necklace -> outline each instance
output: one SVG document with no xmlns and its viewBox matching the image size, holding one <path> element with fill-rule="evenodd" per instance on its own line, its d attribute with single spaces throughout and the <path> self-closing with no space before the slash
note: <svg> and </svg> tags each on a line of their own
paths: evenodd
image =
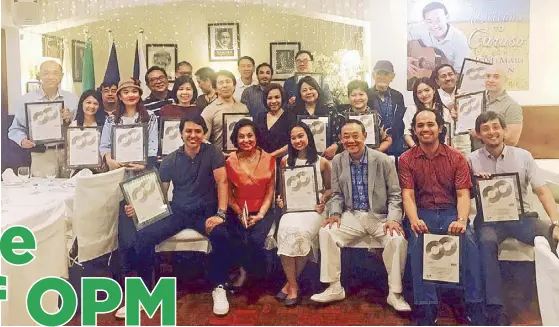
<svg viewBox="0 0 559 327">
<path fill-rule="evenodd" d="M 249 158 L 242 156 L 244 157 L 241 157 L 243 160 L 250 164 L 251 163 L 255 160 L 258 154 L 258 152 L 257 152 L 252 156 L 253 157 L 249 159 Z"/>
</svg>

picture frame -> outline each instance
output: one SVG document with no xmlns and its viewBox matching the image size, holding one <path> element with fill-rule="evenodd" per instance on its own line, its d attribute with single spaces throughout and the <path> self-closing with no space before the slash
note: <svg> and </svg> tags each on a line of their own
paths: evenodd
<svg viewBox="0 0 559 327">
<path fill-rule="evenodd" d="M 314 138 L 317 151 L 320 155 L 331 145 L 330 132 L 330 120 L 329 116 L 319 116 L 297 115 L 297 122 L 303 122 L 308 125 L 311 130 Z"/>
<path fill-rule="evenodd" d="M 365 114 L 358 114 L 354 112 L 349 112 L 345 114 L 346 118 L 346 121 L 350 119 L 355 119 L 360 121 L 364 124 L 367 135 L 365 142 L 366 145 L 372 148 L 378 148 L 382 142 L 381 138 L 381 134 L 379 120 L 380 122 L 378 115 L 373 112 Z"/>
<path fill-rule="evenodd" d="M 453 141 L 452 135 L 454 131 L 453 130 L 453 125 L 450 123 L 445 122 L 444 125 L 446 129 L 445 142 L 446 145 L 452 147 L 452 139 Z"/>
<path fill-rule="evenodd" d="M 323 88 L 323 83 L 324 75 L 321 73 L 298 73 L 298 72 L 294 74 L 295 78 L 295 82 L 296 84 L 299 83 L 300 79 L 306 76 L 310 76 L 314 78 L 320 87 Z"/>
<path fill-rule="evenodd" d="M 316 206 L 319 202 L 319 193 L 317 179 L 317 173 L 315 165 L 301 165 L 303 166 L 287 167 L 282 167 L 281 170 L 282 194 L 282 198 L 284 202 L 283 213 L 301 212 L 311 212 L 316 210 Z M 309 201 L 311 199 L 315 199 L 315 202 Z"/>
<path fill-rule="evenodd" d="M 49 102 L 29 102 L 24 104 L 27 124 L 27 133 L 29 140 L 33 142 L 37 145 L 55 142 L 64 141 L 63 128 L 63 121 L 61 113 L 61 109 L 65 106 L 63 101 L 51 101 Z"/>
<path fill-rule="evenodd" d="M 242 119 L 246 119 L 253 120 L 249 113 L 223 113 L 222 116 L 223 130 L 222 128 L 223 142 L 222 146 L 223 152 L 228 153 L 236 151 L 237 148 L 234 146 L 230 139 L 233 129 L 236 123 Z"/>
<path fill-rule="evenodd" d="M 82 82 L 83 59 L 85 51 L 85 46 L 86 48 L 85 42 L 76 40 L 72 40 L 72 74 L 74 82 Z"/>
<path fill-rule="evenodd" d="M 53 35 L 43 34 L 42 37 L 42 56 L 45 57 L 57 58 L 64 62 L 64 39 Z"/>
<path fill-rule="evenodd" d="M 451 235 L 444 232 L 436 233 L 421 233 L 419 238 L 422 255 L 421 265 L 422 277 L 424 283 L 450 287 L 463 287 L 465 271 L 464 262 L 464 235 L 457 236 Z"/>
<path fill-rule="evenodd" d="M 161 188 L 161 180 L 157 170 L 150 170 L 119 184 L 123 195 L 127 204 L 133 206 L 135 214 L 132 218 L 136 229 L 140 230 L 171 215 L 173 212 Z"/>
<path fill-rule="evenodd" d="M 101 127 L 79 127 L 66 127 L 64 135 L 65 137 L 65 158 L 66 166 L 70 169 L 77 169 L 88 168 L 92 169 L 101 167 L 103 162 L 99 150 L 101 135 Z"/>
<path fill-rule="evenodd" d="M 283 81 L 290 77 L 294 74 L 296 70 L 295 63 L 295 55 L 300 51 L 301 47 L 301 42 L 270 42 L 270 64 L 273 68 L 274 71 L 273 78 L 274 81 Z"/>
<path fill-rule="evenodd" d="M 181 132 L 179 127 L 181 118 L 169 117 L 160 117 L 159 140 L 159 148 L 160 154 L 163 158 L 179 148 L 180 146 L 184 145 L 184 143 L 181 136 Z"/>
<path fill-rule="evenodd" d="M 26 93 L 28 93 L 40 90 L 41 86 L 41 82 L 39 81 L 30 81 L 26 82 Z"/>
<path fill-rule="evenodd" d="M 486 90 L 485 89 L 485 72 L 488 66 L 490 66 L 493 64 L 487 62 L 476 60 L 469 58 L 464 58 L 460 73 L 460 77 L 457 89 L 457 93 L 460 94 L 472 93 Z"/>
<path fill-rule="evenodd" d="M 517 172 L 513 173 L 507 173 L 493 174 L 487 179 L 476 176 L 474 176 L 475 193 L 477 210 L 479 214 L 477 218 L 484 223 L 497 223 L 507 221 L 518 221 L 525 213 L 519 174 Z"/>
<path fill-rule="evenodd" d="M 145 51 L 147 69 L 153 66 L 157 66 L 161 68 L 165 69 L 170 83 L 175 80 L 175 68 L 177 63 L 178 53 L 178 44 L 146 44 L 146 53 Z"/>
<path fill-rule="evenodd" d="M 138 124 L 122 125 L 114 125 L 112 129 L 112 158 L 118 162 L 126 164 L 130 163 L 134 163 L 146 165 L 148 156 L 148 128 L 146 123 L 136 123 Z"/>
<path fill-rule="evenodd" d="M 210 23 L 208 26 L 208 41 L 209 61 L 237 61 L 240 56 L 240 32 L 238 23 Z"/>
<path fill-rule="evenodd" d="M 479 91 L 479 92 L 457 95 L 455 99 L 456 103 L 457 117 L 454 134 L 456 135 L 469 134 L 469 131 L 475 129 L 475 121 L 480 114 L 486 111 L 486 104 L 485 91 Z"/>
</svg>

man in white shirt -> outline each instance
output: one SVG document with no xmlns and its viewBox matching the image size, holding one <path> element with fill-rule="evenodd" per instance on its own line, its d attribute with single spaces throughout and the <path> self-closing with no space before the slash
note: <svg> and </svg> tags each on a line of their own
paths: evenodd
<svg viewBox="0 0 559 327">
<path fill-rule="evenodd" d="M 249 56 L 242 56 L 238 61 L 238 70 L 241 76 L 236 80 L 236 84 L 235 88 L 234 97 L 239 102 L 245 89 L 253 85 L 258 85 L 258 80 L 254 78 L 255 62 L 253 58 Z"/>
</svg>

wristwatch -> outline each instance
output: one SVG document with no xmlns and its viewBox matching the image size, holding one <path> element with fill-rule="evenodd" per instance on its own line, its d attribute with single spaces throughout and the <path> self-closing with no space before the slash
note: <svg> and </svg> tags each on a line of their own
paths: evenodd
<svg viewBox="0 0 559 327">
<path fill-rule="evenodd" d="M 457 220 L 466 224 L 467 224 L 468 219 L 465 219 L 458 217 Z"/>
<path fill-rule="evenodd" d="M 224 220 L 225 222 L 226 220 L 226 211 L 222 209 L 218 209 L 216 215 L 218 217 Z"/>
</svg>

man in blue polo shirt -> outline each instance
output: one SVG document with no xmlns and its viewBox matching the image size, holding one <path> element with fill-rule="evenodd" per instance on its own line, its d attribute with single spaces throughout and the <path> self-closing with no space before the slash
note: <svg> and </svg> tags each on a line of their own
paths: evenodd
<svg viewBox="0 0 559 327">
<path fill-rule="evenodd" d="M 152 276 L 155 260 L 155 246 L 170 237 L 185 229 L 193 229 L 209 238 L 212 248 L 209 277 L 216 286 L 212 293 L 214 304 L 213 310 L 216 315 L 226 315 L 229 309 L 225 288 L 232 256 L 229 235 L 225 224 L 228 199 L 227 179 L 224 156 L 214 145 L 203 143 L 207 127 L 203 118 L 197 115 L 184 117 L 179 126 L 184 144 L 164 159 L 159 169 L 163 193 L 167 194 L 170 182 L 173 183 L 172 215 L 138 231 L 129 217 L 134 216 L 134 209 L 129 204 L 124 207 L 125 215 L 119 216 L 119 246 L 133 251 L 137 257 L 137 265 L 136 270 L 148 288 L 152 289 Z M 117 317 L 123 318 L 125 311 L 124 307 L 117 311 Z"/>
</svg>

